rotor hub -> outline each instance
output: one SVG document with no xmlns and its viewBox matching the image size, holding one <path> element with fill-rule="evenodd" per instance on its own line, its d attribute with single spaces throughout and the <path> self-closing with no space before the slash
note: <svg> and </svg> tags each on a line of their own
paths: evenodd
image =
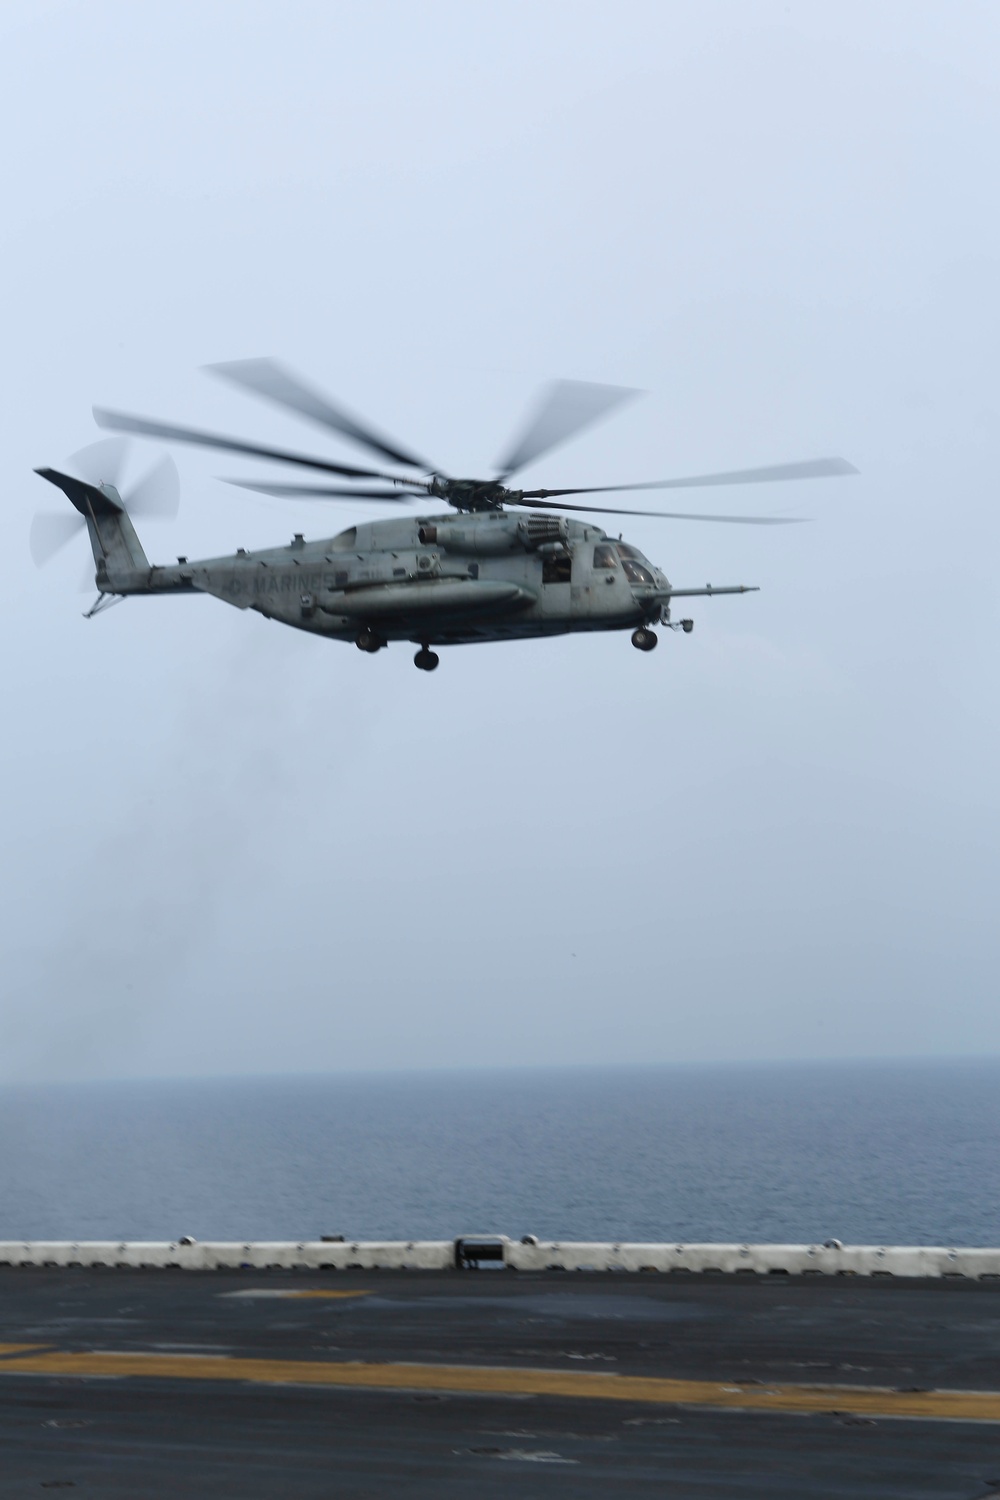
<svg viewBox="0 0 1000 1500">
<path fill-rule="evenodd" d="M 512 492 L 496 481 L 472 479 L 455 479 L 434 475 L 429 484 L 429 493 L 459 510 L 469 512 L 484 512 L 503 509 L 504 502 L 512 498 Z"/>
</svg>

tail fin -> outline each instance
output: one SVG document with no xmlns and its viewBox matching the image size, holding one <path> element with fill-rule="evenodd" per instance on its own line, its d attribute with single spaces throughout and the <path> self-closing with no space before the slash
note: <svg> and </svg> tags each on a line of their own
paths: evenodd
<svg viewBox="0 0 1000 1500">
<path fill-rule="evenodd" d="M 61 489 L 86 522 L 96 565 L 98 586 L 114 588 L 115 584 L 135 587 L 148 577 L 150 565 L 117 490 L 110 484 L 95 486 L 51 468 L 39 468 L 36 473 Z"/>
</svg>

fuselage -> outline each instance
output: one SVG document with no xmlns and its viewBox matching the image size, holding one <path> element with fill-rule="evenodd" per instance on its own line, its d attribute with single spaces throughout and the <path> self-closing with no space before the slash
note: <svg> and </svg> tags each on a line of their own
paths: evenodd
<svg viewBox="0 0 1000 1500">
<path fill-rule="evenodd" d="M 121 576 L 102 586 L 117 593 L 202 592 L 303 630 L 341 640 L 354 641 L 364 629 L 384 640 L 411 640 L 431 645 L 628 628 L 654 621 L 670 597 L 670 585 L 665 575 L 630 544 L 610 539 L 600 527 L 556 515 L 495 511 L 399 517 L 354 526 L 327 540 L 307 541 L 300 535 L 282 547 L 156 567 L 124 585 Z"/>
</svg>

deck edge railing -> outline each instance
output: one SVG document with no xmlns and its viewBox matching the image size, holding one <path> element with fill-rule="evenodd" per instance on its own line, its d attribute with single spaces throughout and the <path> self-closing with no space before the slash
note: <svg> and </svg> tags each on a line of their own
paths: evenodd
<svg viewBox="0 0 1000 1500">
<path fill-rule="evenodd" d="M 831 1240 L 821 1244 L 664 1243 L 545 1241 L 528 1235 L 518 1242 L 503 1235 L 488 1234 L 433 1241 L 353 1241 L 338 1238 L 299 1241 L 199 1242 L 186 1235 L 173 1241 L 0 1241 L 0 1266 L 31 1268 L 101 1267 L 115 1269 L 368 1271 L 379 1270 L 464 1270 L 482 1266 L 526 1272 L 559 1271 L 648 1272 L 735 1276 L 806 1275 L 1000 1280 L 1000 1248 L 850 1245 Z"/>
</svg>

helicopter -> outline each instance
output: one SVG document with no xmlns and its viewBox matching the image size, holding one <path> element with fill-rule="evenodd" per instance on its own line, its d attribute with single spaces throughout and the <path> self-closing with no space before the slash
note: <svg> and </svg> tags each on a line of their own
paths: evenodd
<svg viewBox="0 0 1000 1500">
<path fill-rule="evenodd" d="M 620 509 L 603 503 L 569 502 L 571 496 L 790 481 L 856 474 L 857 470 L 843 458 L 826 458 L 722 473 L 595 487 L 517 489 L 510 486 L 513 475 L 639 393 L 627 388 L 566 380 L 553 382 L 498 462 L 493 478 L 455 478 L 335 404 L 274 359 L 251 359 L 207 366 L 210 372 L 367 450 L 383 462 L 374 469 L 95 407 L 97 425 L 114 433 L 203 447 L 313 472 L 311 483 L 242 478 L 225 481 L 265 495 L 298 500 L 361 500 L 398 507 L 389 519 L 356 524 L 330 538 L 308 542 L 300 532 L 283 546 L 194 561 L 181 555 L 173 565 L 150 565 L 130 516 L 176 513 L 177 470 L 168 456 L 123 500 L 117 477 L 123 455 L 123 437 L 102 440 L 74 457 L 75 475 L 44 466 L 34 472 L 62 490 L 78 515 L 37 515 L 31 529 L 35 561 L 45 561 L 76 529 L 87 529 L 95 560 L 98 597 L 87 618 L 131 595 L 205 594 L 295 628 L 354 645 L 372 655 L 398 640 L 416 643 L 415 666 L 428 673 L 440 665 L 436 647 L 626 629 L 635 648 L 648 653 L 659 644 L 655 625 L 691 633 L 693 620 L 671 618 L 674 600 L 758 591 L 748 584 L 678 588 L 635 545 L 609 535 L 589 517 L 612 515 L 750 525 L 786 525 L 798 518 Z M 427 510 L 433 500 L 450 507 L 443 515 Z"/>
</svg>

